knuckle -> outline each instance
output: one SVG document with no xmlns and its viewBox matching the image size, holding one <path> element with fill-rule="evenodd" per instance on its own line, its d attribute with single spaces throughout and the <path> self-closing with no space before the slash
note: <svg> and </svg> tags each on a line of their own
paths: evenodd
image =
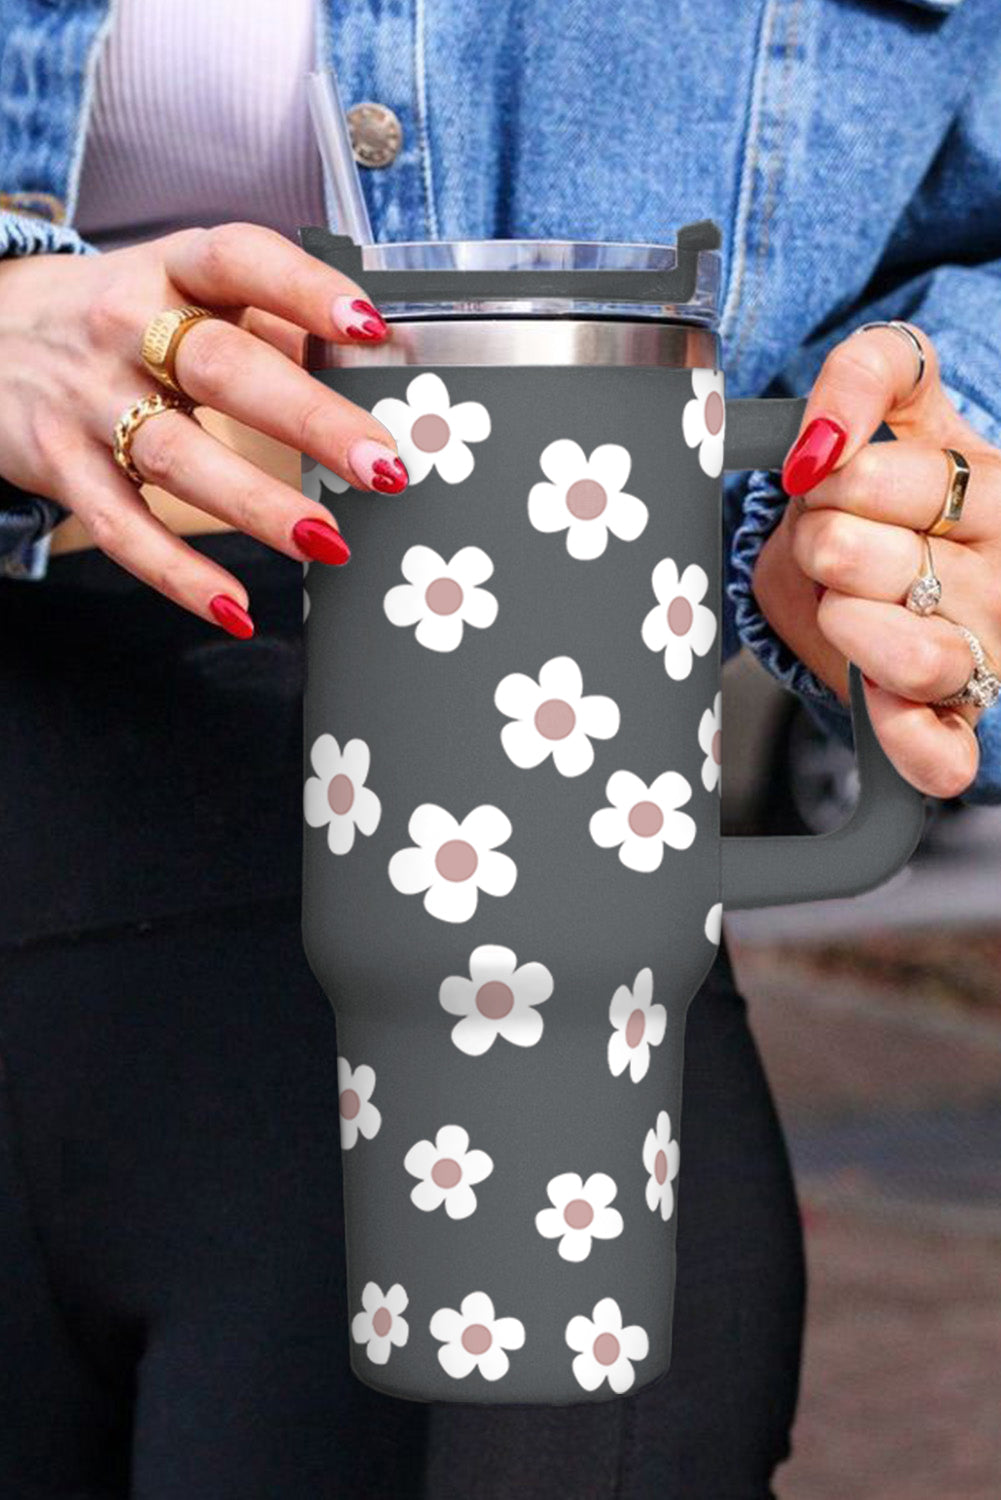
<svg viewBox="0 0 1001 1500">
<path fill-rule="evenodd" d="M 165 485 L 177 471 L 182 428 L 174 413 L 164 413 L 144 423 L 136 434 L 132 446 L 133 461 L 146 479 L 157 485 Z"/>
<path fill-rule="evenodd" d="M 890 359 L 878 339 L 855 336 L 835 347 L 824 361 L 824 374 L 831 385 L 839 391 L 867 395 L 882 395 L 892 388 L 893 372 Z"/>
<path fill-rule="evenodd" d="M 946 666 L 946 655 L 941 645 L 935 640 L 915 637 L 900 658 L 899 673 L 904 695 L 917 702 L 927 702 L 940 695 L 940 689 Z"/>
<path fill-rule="evenodd" d="M 88 508 L 82 519 L 96 547 L 115 558 L 120 552 L 124 529 L 123 520 L 120 507 L 112 499 L 103 497 L 95 500 Z"/>
<path fill-rule="evenodd" d="M 88 340 L 95 348 L 104 349 L 120 345 L 122 338 L 127 337 L 134 342 L 137 336 L 135 331 L 141 324 L 123 296 L 116 281 L 107 281 L 89 298 L 84 315 L 84 326 Z"/>
<path fill-rule="evenodd" d="M 227 279 L 244 240 L 246 226 L 236 223 L 226 223 L 202 231 L 194 247 L 197 260 L 202 273 L 208 281 L 223 281 Z"/>
<path fill-rule="evenodd" d="M 293 422 L 293 434 L 296 446 L 302 452 L 315 457 L 329 451 L 331 434 L 331 415 L 328 403 L 321 398 L 306 399 L 299 408 Z"/>
<path fill-rule="evenodd" d="M 228 324 L 213 319 L 193 328 L 181 345 L 177 361 L 185 387 L 212 402 L 222 397 L 231 387 L 239 372 L 241 360 L 238 339 Z"/>
<path fill-rule="evenodd" d="M 837 513 L 833 513 L 820 519 L 813 544 L 813 563 L 820 581 L 833 585 L 847 580 L 853 575 L 858 561 L 859 549 L 856 534 L 850 518 Z"/>
</svg>

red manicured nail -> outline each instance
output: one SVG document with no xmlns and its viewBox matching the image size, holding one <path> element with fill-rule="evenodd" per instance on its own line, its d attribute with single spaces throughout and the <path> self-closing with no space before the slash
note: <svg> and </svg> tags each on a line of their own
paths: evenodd
<svg viewBox="0 0 1001 1500">
<path fill-rule="evenodd" d="M 398 493 L 405 489 L 410 479 L 403 462 L 386 446 L 371 439 L 359 439 L 349 447 L 348 457 L 351 467 L 362 485 L 382 493 Z"/>
<path fill-rule="evenodd" d="M 847 431 L 832 418 L 818 417 L 809 424 L 788 454 L 782 472 L 781 481 L 788 495 L 803 495 L 818 484 L 832 471 L 844 448 L 847 438 Z"/>
<path fill-rule="evenodd" d="M 350 549 L 340 533 L 330 524 L 314 518 L 303 518 L 292 528 L 292 536 L 296 545 L 309 559 L 332 565 L 343 565 L 350 557 Z"/>
<path fill-rule="evenodd" d="M 255 629 L 251 616 L 235 599 L 220 593 L 209 601 L 209 609 L 218 624 L 229 633 L 239 639 L 249 639 L 254 635 Z"/>
<path fill-rule="evenodd" d="M 334 299 L 332 310 L 335 325 L 340 332 L 357 341 L 370 342 L 384 339 L 388 332 L 388 326 L 376 308 L 366 299 L 340 296 Z"/>
</svg>

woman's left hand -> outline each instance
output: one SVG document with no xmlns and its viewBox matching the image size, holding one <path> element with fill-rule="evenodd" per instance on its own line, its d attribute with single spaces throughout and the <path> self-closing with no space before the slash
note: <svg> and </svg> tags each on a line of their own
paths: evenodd
<svg viewBox="0 0 1001 1500">
<path fill-rule="evenodd" d="M 920 330 L 908 324 L 922 345 L 926 367 L 917 385 L 918 357 L 909 339 L 886 326 L 855 333 L 830 352 L 810 395 L 800 434 L 783 467 L 783 485 L 794 500 L 760 554 L 754 576 L 754 593 L 767 620 L 803 661 L 845 698 L 848 660 L 862 670 L 871 721 L 886 752 L 903 776 L 925 793 L 939 797 L 957 796 L 973 782 L 978 768 L 977 708 L 935 706 L 964 687 L 975 666 L 962 626 L 977 636 L 994 671 L 1001 663 L 1001 451 L 991 446 L 959 415 L 942 386 L 934 346 Z M 911 583 L 926 570 L 926 534 L 941 512 L 951 474 L 944 448 L 960 451 L 971 469 L 961 520 L 945 535 L 928 539 L 942 594 L 935 614 L 921 617 L 904 606 Z M 873 444 L 870 440 L 885 421 L 898 441 Z"/>
</svg>

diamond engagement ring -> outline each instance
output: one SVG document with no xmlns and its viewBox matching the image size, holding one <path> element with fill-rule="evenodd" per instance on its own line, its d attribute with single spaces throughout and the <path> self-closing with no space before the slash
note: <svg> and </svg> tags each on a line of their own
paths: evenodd
<svg viewBox="0 0 1001 1500">
<path fill-rule="evenodd" d="M 967 643 L 974 661 L 974 670 L 960 691 L 935 702 L 934 707 L 972 706 L 981 710 L 991 709 L 1001 698 L 1001 679 L 990 665 L 981 643 L 976 635 L 965 627 L 959 626 L 960 630 Z"/>
<path fill-rule="evenodd" d="M 924 617 L 933 614 L 939 606 L 942 596 L 942 584 L 935 572 L 930 540 L 926 534 L 916 534 L 922 545 L 924 568 L 915 578 L 906 593 L 905 604 L 906 608 L 915 614 Z"/>
</svg>

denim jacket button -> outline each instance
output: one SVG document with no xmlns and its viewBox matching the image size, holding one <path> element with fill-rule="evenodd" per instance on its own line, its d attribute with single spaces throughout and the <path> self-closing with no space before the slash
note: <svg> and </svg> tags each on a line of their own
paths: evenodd
<svg viewBox="0 0 1001 1500">
<path fill-rule="evenodd" d="M 378 102 L 365 101 L 352 106 L 347 112 L 353 154 L 360 165 L 370 168 L 381 168 L 392 164 L 399 152 L 403 139 L 402 125 L 397 115 L 387 106 Z"/>
<path fill-rule="evenodd" d="M 54 224 L 62 224 L 65 219 L 65 204 L 57 197 L 46 192 L 36 191 L 16 191 L 10 193 L 0 192 L 0 210 L 37 217 Z"/>
</svg>

